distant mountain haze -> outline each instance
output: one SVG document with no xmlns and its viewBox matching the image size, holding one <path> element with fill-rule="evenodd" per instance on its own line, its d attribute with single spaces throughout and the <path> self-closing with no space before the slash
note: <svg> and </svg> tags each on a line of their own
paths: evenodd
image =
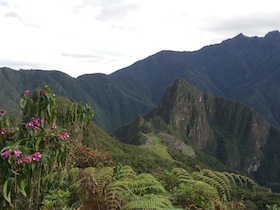
<svg viewBox="0 0 280 210">
<path fill-rule="evenodd" d="M 242 34 L 218 44 L 207 46 L 197 51 L 189 52 L 162 51 L 137 62 L 130 66 L 119 70 L 109 75 L 99 74 L 91 74 L 83 75 L 75 79 L 63 73 L 56 71 L 26 70 L 15 71 L 4 67 L 0 69 L 0 106 L 4 108 L 16 108 L 18 97 L 26 88 L 31 90 L 44 85 L 50 85 L 56 94 L 64 96 L 74 100 L 86 102 L 94 108 L 95 114 L 94 121 L 105 130 L 110 132 L 131 121 L 138 115 L 146 113 L 157 106 L 168 86 L 178 77 L 184 78 L 189 83 L 204 92 L 242 102 L 253 108 L 275 126 L 280 127 L 280 47 L 280 33 L 276 31 L 271 31 L 264 37 L 247 37 Z"/>
</svg>

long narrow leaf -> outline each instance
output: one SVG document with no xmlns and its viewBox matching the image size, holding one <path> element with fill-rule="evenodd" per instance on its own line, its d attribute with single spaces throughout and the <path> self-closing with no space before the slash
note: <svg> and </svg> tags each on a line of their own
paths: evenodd
<svg viewBox="0 0 280 210">
<path fill-rule="evenodd" d="M 3 187 L 3 196 L 7 202 L 11 205 L 11 194 L 13 187 L 14 182 L 14 178 L 12 177 L 9 178 L 4 182 Z"/>
</svg>

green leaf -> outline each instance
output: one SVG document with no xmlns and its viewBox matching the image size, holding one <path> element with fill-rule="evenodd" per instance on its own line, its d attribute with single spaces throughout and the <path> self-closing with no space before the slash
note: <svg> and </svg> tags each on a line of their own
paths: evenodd
<svg viewBox="0 0 280 210">
<path fill-rule="evenodd" d="M 0 152 L 1 153 L 5 151 L 6 150 L 10 149 L 15 150 L 13 149 L 18 149 L 18 148 L 20 144 L 24 139 L 21 140 L 16 142 L 12 145 L 9 145 L 3 148 L 2 149 Z"/>
<path fill-rule="evenodd" d="M 51 108 L 49 103 L 47 106 L 48 117 L 49 116 L 51 119 Z"/>
<path fill-rule="evenodd" d="M 36 139 L 35 146 L 35 151 L 39 151 L 39 147 L 40 143 L 42 140 L 42 138 L 38 136 Z"/>
<path fill-rule="evenodd" d="M 25 179 L 21 179 L 20 181 L 19 179 L 19 184 L 18 189 L 19 191 L 23 196 L 27 197 L 27 194 L 25 189 L 27 185 L 27 180 Z"/>
<path fill-rule="evenodd" d="M 11 177 L 9 178 L 4 182 L 3 187 L 3 196 L 7 202 L 11 205 L 11 196 L 12 188 L 14 183 L 14 179 L 15 178 Z"/>
<path fill-rule="evenodd" d="M 26 101 L 23 97 L 20 101 L 20 105 L 21 109 L 25 109 L 24 108 L 26 104 Z"/>
</svg>

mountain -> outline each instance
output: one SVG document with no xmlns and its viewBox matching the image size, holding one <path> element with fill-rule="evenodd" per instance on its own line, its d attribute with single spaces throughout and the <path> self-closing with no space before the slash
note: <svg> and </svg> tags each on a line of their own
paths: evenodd
<svg viewBox="0 0 280 210">
<path fill-rule="evenodd" d="M 241 34 L 231 39 L 226 40 L 219 44 L 207 46 L 197 51 L 191 52 L 185 52 L 163 51 L 142 60 L 129 67 L 109 75 L 124 84 L 132 86 L 136 85 L 149 94 L 151 101 L 157 105 L 167 87 L 174 80 L 179 77 L 186 79 L 189 83 L 195 86 L 201 90 L 212 94 L 240 101 L 254 108 L 273 124 L 279 127 L 280 117 L 279 109 L 280 101 L 279 83 L 280 73 L 280 35 L 279 31 L 269 32 L 264 38 L 254 37 L 247 37 Z"/>
<path fill-rule="evenodd" d="M 203 151 L 216 158 L 229 167 L 251 174 L 262 184 L 276 183 L 280 183 L 280 169 L 279 165 L 280 157 L 279 153 L 280 143 L 280 130 L 273 126 L 258 113 L 244 104 L 202 92 L 188 83 L 184 79 L 179 78 L 168 88 L 157 108 L 148 113 L 143 117 L 139 117 L 133 122 L 117 130 L 114 134 L 117 138 L 126 143 L 137 144 L 149 144 L 150 139 L 146 136 L 155 135 L 168 147 L 175 147 L 179 145 L 187 145 L 195 149 L 193 151 Z M 178 140 L 170 144 L 171 137 Z M 182 153 L 181 156 L 186 155 Z M 182 151 L 182 149 L 176 149 Z"/>
<path fill-rule="evenodd" d="M 181 147 L 184 148 L 184 153 L 186 156 L 182 159 L 176 157 L 178 154 L 178 145 L 176 148 L 172 148 L 172 144 L 176 141 L 171 135 L 169 141 L 171 150 L 159 142 L 157 143 L 156 148 L 152 145 L 147 146 L 127 144 L 115 139 L 93 122 L 89 122 L 88 124 L 78 124 L 71 125 L 63 123 L 67 114 L 74 102 L 64 97 L 57 97 L 57 125 L 65 127 L 67 130 L 71 131 L 71 137 L 77 142 L 92 148 L 95 153 L 96 151 L 96 156 L 94 156 L 95 164 L 99 162 L 105 164 L 122 164 L 131 166 L 136 172 L 152 172 L 156 170 L 164 170 L 171 169 L 175 167 L 190 169 L 191 171 L 196 170 L 194 166 L 198 165 L 203 168 L 208 168 L 217 169 L 225 171 L 235 171 L 230 169 L 223 164 L 218 162 L 216 159 L 204 153 L 200 152 L 195 153 L 193 149 L 189 146 L 181 144 Z M 78 150 L 75 154 L 88 156 L 86 147 L 80 147 L 76 144 L 73 145 L 76 145 Z M 78 162 L 85 165 L 90 163 L 81 157 Z"/>
<path fill-rule="evenodd" d="M 110 132 L 134 119 L 137 115 L 145 113 L 156 107 L 168 86 L 178 77 L 182 77 L 201 91 L 243 102 L 257 111 L 276 127 L 280 127 L 280 113 L 279 109 L 280 103 L 280 33 L 275 30 L 262 37 L 248 37 L 240 34 L 233 38 L 226 40 L 221 43 L 204 47 L 198 51 L 188 52 L 162 51 L 137 62 L 130 66 L 119 70 L 109 75 L 99 74 L 89 74 L 74 78 L 57 71 L 24 70 L 16 71 L 6 68 L 0 68 L 0 87 L 1 107 L 15 107 L 19 95 L 10 95 L 11 91 L 20 94 L 25 89 L 30 89 L 49 84 L 56 93 L 78 101 L 85 101 L 95 109 L 95 122 L 105 130 Z"/>
</svg>

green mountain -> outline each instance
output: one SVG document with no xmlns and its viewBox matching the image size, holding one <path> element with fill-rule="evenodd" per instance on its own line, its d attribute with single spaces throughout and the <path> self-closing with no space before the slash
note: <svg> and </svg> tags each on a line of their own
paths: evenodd
<svg viewBox="0 0 280 210">
<path fill-rule="evenodd" d="M 241 34 L 231 39 L 226 40 L 222 43 L 205 47 L 197 51 L 191 52 L 185 52 L 163 51 L 142 60 L 129 67 L 116 72 L 110 76 L 132 89 L 136 86 L 141 87 L 142 93 L 140 96 L 145 99 L 145 95 L 150 95 L 150 101 L 157 105 L 168 85 L 177 78 L 181 77 L 204 92 L 210 93 L 217 96 L 221 96 L 243 102 L 256 110 L 272 123 L 279 127 L 280 117 L 279 107 L 280 103 L 279 81 L 280 75 L 280 33 L 276 31 L 268 33 L 264 38 L 254 37 L 247 37 Z"/>
<path fill-rule="evenodd" d="M 280 100 L 279 82 L 280 76 L 280 34 L 277 30 L 269 33 L 264 37 L 247 37 L 242 34 L 218 44 L 207 46 L 197 51 L 187 52 L 164 51 L 157 53 L 109 75 L 99 74 L 82 75 L 76 79 L 57 71 L 24 70 L 16 71 L 6 68 L 0 68 L 1 107 L 15 107 L 18 96 L 9 94 L 13 92 L 19 93 L 25 89 L 31 89 L 48 83 L 56 93 L 78 101 L 85 101 L 95 109 L 95 122 L 108 132 L 112 131 L 134 119 L 137 115 L 146 113 L 152 109 L 158 104 L 166 89 L 176 78 L 181 77 L 185 79 L 191 84 L 204 92 L 240 101 L 255 109 L 274 125 L 280 127 L 280 114 L 279 110 Z"/>
<path fill-rule="evenodd" d="M 136 145 L 123 143 L 110 135 L 93 122 L 91 122 L 85 126 L 83 125 L 74 125 L 63 124 L 71 133 L 72 138 L 93 149 L 95 152 L 103 154 L 109 154 L 113 156 L 107 159 L 111 158 L 114 164 L 123 164 L 131 166 L 136 172 L 153 172 L 158 169 L 161 170 L 171 169 L 175 167 L 180 167 L 188 169 L 191 171 L 196 170 L 195 166 L 198 165 L 202 168 L 210 168 L 214 170 L 227 171 L 236 171 L 229 168 L 224 165 L 211 156 L 199 151 L 196 151 L 191 147 L 183 143 L 178 147 L 172 146 L 179 140 L 172 136 L 165 135 L 169 140 L 169 144 L 167 145 L 162 144 L 161 140 L 156 136 L 150 136 L 157 145 Z M 71 109 L 73 102 L 63 97 L 58 97 L 58 121 L 63 122 L 67 115 L 69 108 Z M 178 157 L 182 148 L 185 156 L 182 158 Z M 98 158 L 106 163 L 102 157 L 94 157 L 98 163 Z"/>
<path fill-rule="evenodd" d="M 216 158 L 229 167 L 239 170 L 252 175 L 262 184 L 280 183 L 279 151 L 280 143 L 280 130 L 273 126 L 255 111 L 244 104 L 202 92 L 185 81 L 181 78 L 176 80 L 168 89 L 164 95 L 158 107 L 147 114 L 143 117 L 139 116 L 135 121 L 117 130 L 114 134 L 117 138 L 126 143 L 147 145 L 148 144 L 157 144 L 148 137 L 158 137 L 164 146 L 176 148 L 181 152 L 181 156 L 195 156 L 195 151 L 203 151 Z"/>
</svg>

